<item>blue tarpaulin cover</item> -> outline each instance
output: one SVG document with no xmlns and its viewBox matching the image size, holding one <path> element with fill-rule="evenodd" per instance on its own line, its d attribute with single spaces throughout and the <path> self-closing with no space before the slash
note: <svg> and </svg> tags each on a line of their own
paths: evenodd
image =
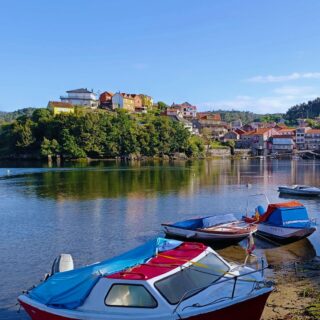
<svg viewBox="0 0 320 320">
<path fill-rule="evenodd" d="M 186 220 L 174 223 L 173 226 L 185 229 L 191 230 L 195 230 L 199 228 L 207 228 L 221 224 L 227 223 L 230 222 L 237 221 L 237 220 L 234 215 L 230 214 L 225 214 L 227 215 L 209 216 L 205 217 Z"/>
<path fill-rule="evenodd" d="M 280 207 L 275 209 L 270 215 L 266 221 L 270 224 L 277 226 L 285 227 L 304 228 L 310 227 L 312 223 L 310 219 L 309 218 L 306 208 L 303 206 L 299 207 Z"/>
<path fill-rule="evenodd" d="M 179 241 L 161 238 L 157 238 L 148 242 L 147 243 L 117 257 L 103 261 L 99 263 L 73 270 L 54 274 L 45 281 L 29 292 L 29 297 L 39 302 L 53 307 L 70 309 L 74 309 L 82 305 L 93 288 L 98 281 L 100 277 L 127 269 L 127 268 L 144 263 L 159 252 L 170 250 L 180 245 L 183 242 Z"/>
</svg>

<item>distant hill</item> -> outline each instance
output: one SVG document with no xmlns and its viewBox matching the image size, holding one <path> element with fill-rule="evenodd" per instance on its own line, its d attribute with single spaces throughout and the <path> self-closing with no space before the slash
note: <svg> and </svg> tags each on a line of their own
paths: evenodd
<svg viewBox="0 0 320 320">
<path fill-rule="evenodd" d="M 283 116 L 284 115 L 279 113 L 275 114 L 259 114 L 247 111 L 229 110 L 215 110 L 217 111 L 213 111 L 213 113 L 218 113 L 221 115 L 221 119 L 224 121 L 229 122 L 236 120 L 241 119 L 241 120 L 243 124 L 249 123 L 254 121 L 261 122 L 279 121 Z"/>
<path fill-rule="evenodd" d="M 309 101 L 306 103 L 299 104 L 294 106 L 290 108 L 289 109 L 285 115 L 285 119 L 291 122 L 296 122 L 297 119 L 302 118 L 307 118 L 312 119 L 316 117 L 320 116 L 320 98 L 316 98 L 315 100 Z"/>
<path fill-rule="evenodd" d="M 25 115 L 28 116 L 32 115 L 33 111 L 37 109 L 35 108 L 31 108 L 25 108 L 17 110 L 12 112 L 8 112 L 0 111 L 0 121 L 5 122 L 9 122 L 14 120 L 21 116 Z"/>
</svg>

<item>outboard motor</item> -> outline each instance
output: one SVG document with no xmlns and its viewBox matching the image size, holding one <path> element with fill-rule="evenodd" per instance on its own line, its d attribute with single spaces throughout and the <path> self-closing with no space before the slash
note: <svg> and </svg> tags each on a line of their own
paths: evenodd
<svg viewBox="0 0 320 320">
<path fill-rule="evenodd" d="M 69 271 L 74 269 L 74 263 L 71 254 L 61 254 L 54 260 L 51 271 L 51 275 L 56 274 L 54 273 Z"/>
</svg>

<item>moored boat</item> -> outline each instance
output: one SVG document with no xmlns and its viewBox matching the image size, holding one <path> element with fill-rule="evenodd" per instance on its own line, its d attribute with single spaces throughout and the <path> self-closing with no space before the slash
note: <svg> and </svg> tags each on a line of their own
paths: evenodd
<svg viewBox="0 0 320 320">
<path fill-rule="evenodd" d="M 320 188 L 310 186 L 302 185 L 294 185 L 290 186 L 279 186 L 277 191 L 283 194 L 301 195 L 304 196 L 319 196 L 320 194 Z"/>
<path fill-rule="evenodd" d="M 292 242 L 310 236 L 316 229 L 315 221 L 310 219 L 307 211 L 304 205 L 297 201 L 291 201 L 275 204 L 269 204 L 266 212 L 260 205 L 256 210 L 255 216 L 250 217 L 244 216 L 243 220 L 249 223 L 256 223 L 258 227 L 257 234 L 280 242 Z"/>
<path fill-rule="evenodd" d="M 174 223 L 163 223 L 162 226 L 163 230 L 167 236 L 199 241 L 206 241 L 219 244 L 224 243 L 228 244 L 233 243 L 237 243 L 253 234 L 257 231 L 257 226 L 253 224 L 247 223 L 239 220 L 231 214 L 226 215 L 210 216 L 190 219 L 181 221 Z"/>
<path fill-rule="evenodd" d="M 34 320 L 109 319 L 125 320 L 134 319 L 170 320 L 185 319 L 216 319 L 223 320 L 244 318 L 250 320 L 259 320 L 263 311 L 267 299 L 272 290 L 272 285 L 264 280 L 263 269 L 255 270 L 246 266 L 228 263 L 212 249 L 202 244 L 184 242 L 159 238 L 120 256 L 103 262 L 82 268 L 53 274 L 42 283 L 30 291 L 20 296 L 18 300 L 30 316 Z"/>
</svg>

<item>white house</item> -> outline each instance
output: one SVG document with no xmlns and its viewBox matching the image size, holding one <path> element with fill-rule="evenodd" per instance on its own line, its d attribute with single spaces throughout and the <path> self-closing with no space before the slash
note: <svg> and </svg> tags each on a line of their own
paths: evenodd
<svg viewBox="0 0 320 320">
<path fill-rule="evenodd" d="M 85 106 L 95 108 L 99 105 L 99 101 L 97 99 L 96 94 L 92 91 L 90 91 L 86 88 L 81 88 L 79 89 L 78 89 L 66 91 L 67 95 L 68 96 L 61 96 L 60 98 L 62 102 L 69 103 L 73 105 Z"/>
</svg>

